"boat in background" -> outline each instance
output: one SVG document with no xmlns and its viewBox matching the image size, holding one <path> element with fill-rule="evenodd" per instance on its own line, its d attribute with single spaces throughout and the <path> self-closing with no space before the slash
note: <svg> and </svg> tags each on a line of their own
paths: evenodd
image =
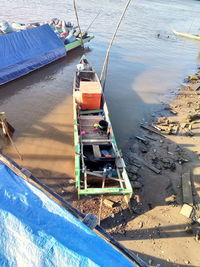
<svg viewBox="0 0 200 267">
<path fill-rule="evenodd" d="M 48 24 L 57 36 L 62 42 L 64 45 L 67 52 L 68 52 L 78 47 L 79 47 L 88 42 L 94 38 L 94 35 L 88 33 L 87 31 L 85 32 L 80 33 L 77 26 L 75 26 L 70 22 L 68 22 L 55 18 L 51 20 L 44 23 L 44 22 L 39 23 L 39 22 L 34 23 L 24 24 L 13 22 L 14 23 L 9 23 L 5 21 L 0 22 L 0 34 L 7 34 L 15 32 L 18 32 L 35 28 Z"/>
<path fill-rule="evenodd" d="M 67 52 L 79 47 L 93 39 L 94 36 L 86 32 L 82 34 L 78 31 L 76 29 L 71 23 L 62 25 L 46 24 L 39 26 L 37 23 L 26 26 L 20 24 L 10 25 L 5 22 L 1 28 L 2 34 L 0 34 L 0 85 L 1 85 L 18 78 L 29 73 L 54 61 L 65 56 Z"/>
<path fill-rule="evenodd" d="M 95 71 L 85 56 L 83 56 L 77 66 L 78 70 L 75 73 L 73 88 L 74 129 L 75 161 L 75 168 L 76 184 L 78 191 L 78 196 L 82 195 L 97 194 L 124 194 L 131 196 L 133 192 L 132 187 L 127 174 L 124 161 L 117 146 L 110 119 L 108 109 L 100 82 L 98 77 Z"/>
<path fill-rule="evenodd" d="M 179 32 L 175 30 L 173 30 L 173 33 L 178 36 L 180 36 L 191 39 L 200 41 L 200 35 L 195 35 L 187 33 Z"/>
<path fill-rule="evenodd" d="M 18 78 L 29 73 L 50 63 L 66 55 L 66 50 L 63 44 L 48 24 L 47 24 L 33 28 L 6 34 L 0 34 L 0 85 L 1 85 Z"/>
</svg>

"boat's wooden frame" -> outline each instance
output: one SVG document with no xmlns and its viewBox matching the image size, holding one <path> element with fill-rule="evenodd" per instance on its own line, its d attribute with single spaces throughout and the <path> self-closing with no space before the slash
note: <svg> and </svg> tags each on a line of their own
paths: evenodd
<svg viewBox="0 0 200 267">
<path fill-rule="evenodd" d="M 188 34 L 190 33 L 179 32 L 175 30 L 173 30 L 173 33 L 178 36 L 180 36 L 191 39 L 200 41 L 200 36 L 198 35 Z"/>
<path fill-rule="evenodd" d="M 90 34 L 88 34 L 87 37 L 83 38 L 81 42 L 81 39 L 80 38 L 76 39 L 77 40 L 73 42 L 66 45 L 65 46 L 66 51 L 68 52 L 74 49 L 79 47 L 83 44 L 87 43 L 88 42 L 94 38 L 94 35 Z"/>
<path fill-rule="evenodd" d="M 78 192 L 78 196 L 82 195 L 97 194 L 126 194 L 131 196 L 133 192 L 132 187 L 127 174 L 126 169 L 125 163 L 117 146 L 116 140 L 113 131 L 111 123 L 107 106 L 104 95 L 102 90 L 101 109 L 99 110 L 81 110 L 79 105 L 76 100 L 75 92 L 80 90 L 78 86 L 77 88 L 78 71 L 76 71 L 74 79 L 73 88 L 73 102 L 74 124 L 74 135 L 75 157 L 75 167 L 76 185 Z M 108 179 L 113 180 L 117 183 L 120 183 L 118 187 L 105 186 L 105 180 L 101 174 L 94 172 L 87 171 L 84 165 L 83 147 L 85 143 L 93 145 L 106 144 L 112 145 L 113 150 L 115 154 L 117 162 L 116 169 L 117 176 L 108 178 Z M 96 139 L 88 140 L 83 140 L 80 131 L 80 127 L 79 123 L 80 121 L 80 117 L 91 115 L 91 113 L 95 117 L 99 116 L 101 121 L 103 113 L 104 119 L 108 122 L 109 132 L 110 132 L 109 137 L 110 138 L 94 140 Z M 102 177 L 102 187 L 88 187 L 87 180 L 88 176 L 91 180 L 91 173 L 93 177 Z M 102 88 L 98 77 L 96 73 L 92 67 L 92 70 L 86 71 L 88 70 L 82 71 L 86 73 L 93 72 L 95 79 L 95 81 L 99 83 L 100 88 Z M 85 55 L 81 59 L 85 58 Z M 94 122 L 91 122 L 92 126 Z"/>
</svg>

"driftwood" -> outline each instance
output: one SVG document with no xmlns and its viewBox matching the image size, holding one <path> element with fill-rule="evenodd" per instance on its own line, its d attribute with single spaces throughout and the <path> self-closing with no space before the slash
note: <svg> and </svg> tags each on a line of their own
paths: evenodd
<svg viewBox="0 0 200 267">
<path fill-rule="evenodd" d="M 164 135 L 152 128 L 152 127 L 141 124 L 140 127 L 144 128 L 144 129 L 156 134 L 165 138 L 166 138 Z"/>
<path fill-rule="evenodd" d="M 140 162 L 145 166 L 152 170 L 154 172 L 158 174 L 162 171 L 158 169 L 153 166 L 142 159 L 137 157 L 138 156 L 134 156 L 134 158 Z"/>
<path fill-rule="evenodd" d="M 191 184 L 190 173 L 183 173 L 182 176 L 182 187 L 183 199 L 183 203 L 190 204 L 188 205 L 193 205 L 193 200 L 192 189 Z"/>
</svg>

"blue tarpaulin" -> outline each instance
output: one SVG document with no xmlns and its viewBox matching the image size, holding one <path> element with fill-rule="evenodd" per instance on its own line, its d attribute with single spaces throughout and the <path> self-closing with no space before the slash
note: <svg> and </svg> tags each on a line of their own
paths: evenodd
<svg viewBox="0 0 200 267">
<path fill-rule="evenodd" d="M 53 61 L 66 55 L 66 51 L 64 45 L 57 36 L 48 24 L 31 29 L 28 29 L 23 31 L 6 34 L 0 34 L 0 85 L 17 78 L 28 73 L 45 65 Z"/>
<path fill-rule="evenodd" d="M 61 267 L 70 267 L 101 266 L 110 267 L 125 266 L 135 266 L 126 258 L 96 234 L 83 223 L 37 188 L 32 185 L 18 176 L 9 168 L 0 162 L 0 256 L 0 266 L 18 267 L 51 267 L 56 266 Z"/>
</svg>

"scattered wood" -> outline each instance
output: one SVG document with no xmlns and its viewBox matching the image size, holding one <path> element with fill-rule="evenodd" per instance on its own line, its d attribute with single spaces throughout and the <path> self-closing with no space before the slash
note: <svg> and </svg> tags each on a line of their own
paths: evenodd
<svg viewBox="0 0 200 267">
<path fill-rule="evenodd" d="M 200 88 L 200 83 L 198 82 L 199 83 L 191 84 L 188 86 L 193 90 L 199 90 Z"/>
<path fill-rule="evenodd" d="M 137 136 L 136 137 L 137 139 L 142 142 L 146 145 L 150 144 L 149 143 L 149 141 L 141 137 Z"/>
<path fill-rule="evenodd" d="M 200 119 L 200 114 L 198 113 L 194 114 L 191 114 L 187 116 L 187 120 L 190 122 L 192 122 L 192 121 Z"/>
<path fill-rule="evenodd" d="M 192 214 L 193 210 L 193 207 L 187 204 L 184 204 L 181 209 L 180 214 L 184 215 L 185 217 L 190 218 Z"/>
<path fill-rule="evenodd" d="M 161 136 L 165 138 L 166 138 L 164 135 L 152 128 L 152 127 L 141 124 L 140 123 L 140 127 L 144 128 L 144 129 L 156 134 Z"/>
<path fill-rule="evenodd" d="M 151 126 L 157 130 L 161 132 L 163 130 L 161 128 L 153 124 Z"/>
<path fill-rule="evenodd" d="M 154 172 L 158 174 L 162 171 L 156 168 L 152 165 L 148 163 L 142 159 L 138 157 L 134 156 L 134 158 L 140 162 L 145 166 L 152 170 Z"/>
<path fill-rule="evenodd" d="M 190 204 L 188 205 L 193 205 L 193 200 L 192 189 L 191 184 L 190 173 L 183 173 L 182 176 L 182 189 L 183 199 L 183 203 Z"/>
<path fill-rule="evenodd" d="M 108 199 L 104 199 L 103 203 L 107 206 L 111 208 L 113 208 L 116 203 L 115 202 Z"/>
</svg>

